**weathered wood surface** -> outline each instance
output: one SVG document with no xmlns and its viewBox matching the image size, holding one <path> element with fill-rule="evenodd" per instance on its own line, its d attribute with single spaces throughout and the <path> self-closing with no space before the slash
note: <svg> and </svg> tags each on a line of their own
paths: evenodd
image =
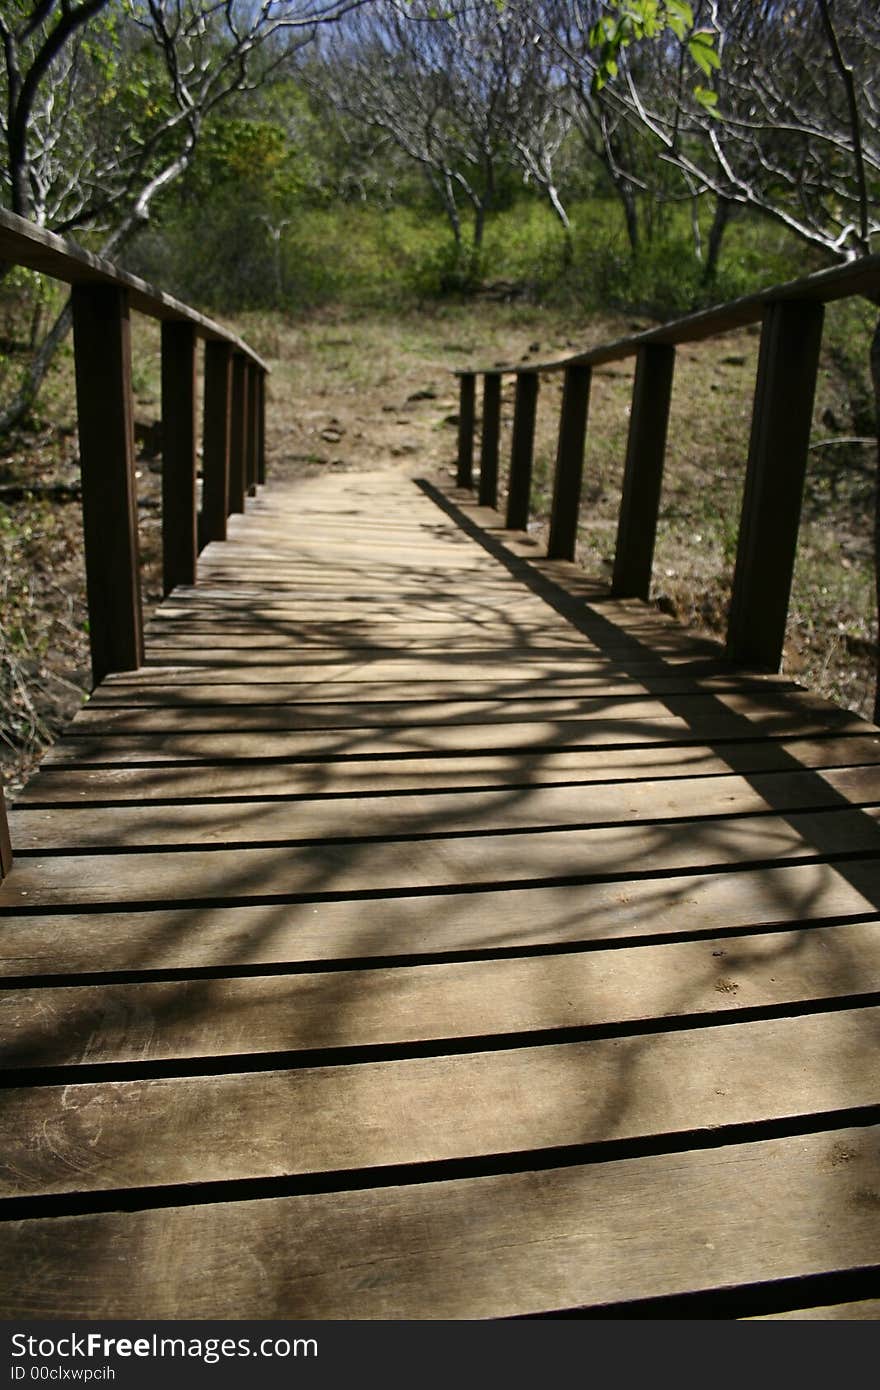
<svg viewBox="0 0 880 1390">
<path fill-rule="evenodd" d="M 450 502 L 389 471 L 272 484 L 200 557 L 200 588 L 176 588 L 148 627 L 146 668 L 107 678 L 9 813 L 16 860 L 0 891 L 3 1160 L 0 1184 L 4 1316 L 475 1317 L 612 1309 L 639 1316 L 652 1298 L 673 1318 L 724 1300 L 725 1316 L 877 1317 L 880 1166 L 880 734 L 783 680 L 737 669 L 640 602 L 616 600 L 566 562 L 534 561 L 494 514 L 454 493 Z"/>
</svg>

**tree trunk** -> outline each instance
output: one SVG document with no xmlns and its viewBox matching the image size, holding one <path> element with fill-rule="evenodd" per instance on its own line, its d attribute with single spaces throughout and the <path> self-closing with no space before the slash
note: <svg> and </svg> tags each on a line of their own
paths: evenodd
<svg viewBox="0 0 880 1390">
<path fill-rule="evenodd" d="M 709 282 L 715 279 L 717 271 L 724 234 L 730 218 L 733 205 L 730 200 L 719 196 L 716 201 L 716 206 L 713 221 L 708 240 L 708 250 L 704 276 L 705 281 Z"/>
<path fill-rule="evenodd" d="M 7 431 L 21 421 L 33 405 L 56 351 L 70 331 L 72 323 L 71 303 L 69 298 L 64 307 L 41 345 L 29 363 L 24 380 L 15 398 L 0 414 L 0 433 Z"/>
<path fill-rule="evenodd" d="M 632 185 L 622 180 L 615 180 L 615 186 L 621 199 L 623 206 L 627 232 L 631 250 L 634 254 L 639 250 L 640 240 L 640 235 L 637 204 Z"/>
</svg>

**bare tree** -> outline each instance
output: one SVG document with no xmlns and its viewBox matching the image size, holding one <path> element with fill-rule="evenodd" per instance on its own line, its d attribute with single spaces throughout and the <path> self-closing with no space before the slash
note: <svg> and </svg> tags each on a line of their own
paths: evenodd
<svg viewBox="0 0 880 1390">
<path fill-rule="evenodd" d="M 668 30 L 646 42 L 621 48 L 602 95 L 624 120 L 647 132 L 656 143 L 659 158 L 691 182 L 691 187 L 713 191 L 724 210 L 740 204 L 785 227 L 826 261 L 845 262 L 870 254 L 880 229 L 880 9 L 864 0 L 790 0 L 782 7 L 773 0 L 702 0 L 696 18 L 716 38 L 719 63 L 712 97 L 675 78 L 685 62 L 681 40 Z M 560 61 L 593 85 L 602 58 L 592 43 L 576 45 L 558 28 L 553 35 Z M 876 411 L 880 420 L 880 319 L 871 343 L 870 360 Z M 567 0 L 585 36 L 592 20 L 592 0 Z M 880 615 L 880 485 L 878 480 L 875 530 L 875 574 Z M 880 720 L 880 682 L 874 718 Z M 707 107 L 717 109 L 718 119 L 707 116 Z M 878 438 L 878 477 L 880 481 L 880 442 Z"/>
<path fill-rule="evenodd" d="M 246 4 L 223 0 L 15 0 L 0 13 L 3 66 L 0 70 L 0 132 L 6 152 L 0 183 L 11 211 L 64 234 L 87 228 L 97 235 L 100 253 L 114 255 L 149 217 L 152 202 L 190 166 L 205 122 L 234 93 L 246 91 L 261 83 L 324 26 L 361 7 L 370 0 L 259 0 Z M 0 413 L 0 430 L 19 420 L 33 400 L 57 346 L 69 330 L 70 314 L 66 306 L 34 357 L 14 401 Z"/>
<path fill-rule="evenodd" d="M 559 103 L 550 72 L 550 55 L 535 42 L 537 34 L 527 15 L 513 5 L 497 6 L 493 0 L 464 0 L 438 12 L 427 0 L 405 5 L 386 0 L 344 27 L 346 36 L 313 76 L 315 87 L 328 108 L 389 139 L 420 168 L 443 209 L 457 245 L 464 246 L 463 208 L 472 214 L 472 245 L 481 247 L 488 213 L 496 205 L 502 172 L 512 166 L 545 194 L 567 233 L 569 221 L 554 173 L 554 164 L 571 126 L 570 113 Z"/>
</svg>

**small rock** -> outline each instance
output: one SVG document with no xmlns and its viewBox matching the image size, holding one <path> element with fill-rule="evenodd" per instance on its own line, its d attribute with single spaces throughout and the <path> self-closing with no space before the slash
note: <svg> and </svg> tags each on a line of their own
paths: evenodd
<svg viewBox="0 0 880 1390">
<path fill-rule="evenodd" d="M 407 402 L 415 402 L 425 400 L 435 400 L 437 397 L 437 392 L 430 388 L 426 388 L 415 392 L 407 397 Z"/>
</svg>

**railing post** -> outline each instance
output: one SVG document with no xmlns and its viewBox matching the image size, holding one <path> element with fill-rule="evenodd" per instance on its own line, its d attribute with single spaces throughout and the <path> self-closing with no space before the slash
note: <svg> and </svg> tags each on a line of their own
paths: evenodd
<svg viewBox="0 0 880 1390">
<path fill-rule="evenodd" d="M 761 339 L 749 451 L 727 637 L 728 656 L 737 662 L 777 670 L 781 660 L 796 548 L 824 313 L 822 303 L 794 300 L 773 302 L 766 310 Z"/>
<path fill-rule="evenodd" d="M 129 309 L 127 291 L 111 285 L 75 284 L 72 292 L 78 425 L 82 484 L 83 524 L 93 679 L 96 686 L 109 672 L 134 670 L 144 661 L 134 458 Z"/>
<path fill-rule="evenodd" d="M 248 412 L 247 453 L 247 470 L 248 496 L 256 496 L 258 477 L 259 429 L 259 372 L 254 362 L 247 363 Z"/>
<path fill-rule="evenodd" d="M 230 342 L 209 339 L 205 345 L 202 523 L 201 538 L 203 543 L 226 540 L 226 523 L 229 507 L 229 481 L 232 369 L 232 351 Z"/>
<path fill-rule="evenodd" d="M 514 415 L 506 517 L 506 528 L 513 530 L 526 530 L 528 522 L 539 378 L 538 373 L 533 371 L 518 371 L 516 379 Z"/>
<path fill-rule="evenodd" d="M 479 504 L 494 508 L 497 504 L 498 462 L 500 427 L 501 390 L 501 373 L 496 371 L 484 372 L 481 430 Z"/>
<path fill-rule="evenodd" d="M 4 793 L 0 786 L 0 881 L 5 878 L 11 868 L 13 856 L 6 812 Z"/>
<path fill-rule="evenodd" d="M 457 468 L 457 487 L 473 488 L 473 451 L 475 420 L 475 373 L 462 373 L 460 377 L 460 395 Z"/>
<path fill-rule="evenodd" d="M 162 480 L 163 588 L 166 595 L 177 585 L 195 585 L 197 569 L 196 436 L 196 337 L 194 325 L 186 320 L 163 321 L 161 330 L 162 380 L 162 442 L 163 457 Z"/>
<path fill-rule="evenodd" d="M 627 449 L 611 591 L 615 596 L 647 599 L 649 594 L 662 480 L 675 358 L 675 347 L 663 344 L 649 344 L 641 347 L 637 354 Z"/>
<path fill-rule="evenodd" d="M 565 372 L 547 558 L 573 560 L 575 554 L 591 376 L 591 366 L 579 363 L 570 363 Z"/>
<path fill-rule="evenodd" d="M 256 404 L 257 416 L 257 483 L 264 486 L 266 479 L 265 417 L 266 413 L 266 372 L 260 368 L 256 368 L 257 388 Z"/>
<path fill-rule="evenodd" d="M 248 402 L 246 358 L 240 353 L 233 354 L 229 492 L 229 513 L 245 511 L 248 420 Z"/>
</svg>

